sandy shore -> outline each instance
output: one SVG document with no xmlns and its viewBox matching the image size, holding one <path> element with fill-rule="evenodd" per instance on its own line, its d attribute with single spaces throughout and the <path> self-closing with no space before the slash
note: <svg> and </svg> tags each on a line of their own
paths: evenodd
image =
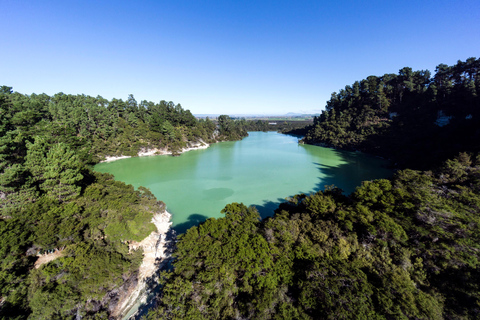
<svg viewBox="0 0 480 320">
<path fill-rule="evenodd" d="M 142 148 L 142 150 L 138 152 L 137 156 L 140 157 L 144 156 L 165 155 L 170 155 L 173 153 L 165 149 L 157 149 L 159 148 L 148 149 Z M 182 153 L 187 152 L 193 150 L 201 149 L 205 149 L 211 146 L 203 141 L 199 142 L 201 143 L 195 145 L 191 147 L 184 148 L 179 152 L 177 153 Z M 125 156 L 121 155 L 123 156 L 108 156 L 104 157 L 107 158 L 99 163 L 101 163 L 114 161 L 127 158 L 131 158 L 131 156 Z"/>
</svg>

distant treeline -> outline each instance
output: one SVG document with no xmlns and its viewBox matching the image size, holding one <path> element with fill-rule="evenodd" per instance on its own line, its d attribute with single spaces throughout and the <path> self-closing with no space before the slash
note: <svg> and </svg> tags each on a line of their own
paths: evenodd
<svg viewBox="0 0 480 320">
<path fill-rule="evenodd" d="M 463 151 L 480 152 L 480 59 L 470 58 L 465 61 L 459 61 L 454 66 L 438 65 L 433 78 L 428 70 L 414 71 L 407 67 L 400 70 L 398 74 L 386 74 L 380 77 L 370 76 L 333 94 L 327 104 L 326 109 L 320 116 L 315 118 L 314 123 L 304 139 L 305 143 L 314 143 L 337 148 L 363 151 L 392 159 L 399 167 L 420 168 L 427 168 L 434 164 L 439 164 Z"/>
<path fill-rule="evenodd" d="M 194 143 L 241 139 L 247 132 L 228 116 L 220 116 L 217 124 L 207 119 L 199 121 L 179 105 L 163 101 L 156 103 L 144 101 L 138 104 L 132 95 L 126 101 L 81 95 L 68 95 L 61 93 L 51 96 L 44 94 L 25 95 L 12 91 L 12 87 L 2 86 L 0 90 L 0 319 L 70 319 L 80 317 L 84 319 L 107 319 L 119 296 L 136 278 L 142 258 L 142 251 L 129 253 L 128 241 L 141 241 L 156 228 L 151 222 L 153 214 L 164 211 L 164 206 L 146 189 L 141 187 L 137 190 L 113 179 L 111 175 L 93 172 L 85 165 L 96 163 L 107 155 L 135 155 L 144 148 L 163 148 L 175 152 Z M 35 270 L 36 254 L 61 251 L 59 258 Z"/>
<path fill-rule="evenodd" d="M 289 133 L 303 135 L 306 133 L 306 128 L 312 125 L 312 120 L 283 120 L 279 121 L 273 120 L 259 120 L 261 119 L 253 120 L 247 120 L 243 119 L 239 119 L 243 126 L 247 131 L 265 131 L 263 132 L 271 131 L 275 131 L 283 133 Z"/>
</svg>

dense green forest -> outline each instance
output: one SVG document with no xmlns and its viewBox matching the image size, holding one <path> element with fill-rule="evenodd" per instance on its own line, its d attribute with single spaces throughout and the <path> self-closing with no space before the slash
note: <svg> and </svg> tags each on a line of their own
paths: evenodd
<svg viewBox="0 0 480 320">
<path fill-rule="evenodd" d="M 234 120 L 223 114 L 216 123 L 208 119 L 197 120 L 189 110 L 184 110 L 181 105 L 163 101 L 156 103 L 143 100 L 139 104 L 131 94 L 126 101 L 117 99 L 107 100 L 100 96 L 70 95 L 59 93 L 51 97 L 45 94 L 26 95 L 12 92 L 12 88 L 2 86 L 2 133 L 10 132 L 10 141 L 19 129 L 24 136 L 42 136 L 49 143 L 67 143 L 84 162 L 96 162 L 106 155 L 135 155 L 143 148 L 164 148 L 175 152 L 193 143 L 204 141 L 208 143 L 225 140 L 237 140 L 247 135 L 245 130 Z M 3 143 L 10 143 L 8 139 Z"/>
<path fill-rule="evenodd" d="M 135 281 L 137 270 L 142 259 L 141 250 L 129 254 L 128 241 L 141 241 L 156 228 L 150 221 L 154 213 L 164 212 L 164 204 L 160 202 L 145 188 L 135 189 L 130 185 L 115 181 L 111 175 L 96 173 L 89 169 L 88 164 L 96 163 L 107 155 L 135 155 L 143 149 L 162 148 L 177 152 L 182 148 L 202 142 L 210 143 L 223 140 L 235 140 L 246 136 L 246 130 L 228 116 L 219 116 L 218 123 L 208 120 L 198 120 L 179 105 L 163 101 L 158 104 L 145 101 L 138 104 L 131 95 L 126 102 L 116 99 L 109 101 L 99 97 L 95 98 L 83 95 L 26 95 L 15 92 L 10 87 L 2 86 L 0 92 L 0 319 L 23 319 L 29 316 L 34 319 L 64 319 L 76 316 L 85 319 L 106 319 L 116 295 L 125 283 Z M 34 269 L 37 254 L 57 252 L 60 258 Z"/>
<path fill-rule="evenodd" d="M 347 86 L 337 93 L 333 93 L 331 99 L 327 102 L 326 109 L 320 116 L 315 118 L 314 124 L 303 140 L 307 143 L 314 143 L 336 148 L 362 151 L 389 158 L 401 168 L 427 169 L 465 151 L 476 152 L 480 151 L 480 80 L 480 59 L 470 58 L 451 66 L 441 64 L 437 66 L 433 78 L 428 70 L 414 71 L 407 67 L 400 70 L 398 74 L 386 74 L 380 77 L 372 76 Z"/>
<path fill-rule="evenodd" d="M 261 221 L 255 208 L 236 203 L 227 205 L 223 211 L 225 218 L 211 219 L 180 236 L 172 271 L 164 273 L 157 309 L 149 314 L 151 319 L 478 319 L 480 315 L 480 177 L 479 134 L 480 104 L 476 93 L 479 89 L 478 61 L 472 58 L 451 67 L 441 64 L 432 80 L 428 71 L 413 72 L 410 68 L 403 68 L 398 75 L 372 76 L 332 95 L 326 110 L 311 126 L 304 141 L 340 148 L 365 151 L 388 157 L 398 162 L 396 166 L 428 168 L 424 171 L 404 169 L 388 180 L 365 181 L 351 196 L 332 186 L 311 195 L 297 195 L 280 205 L 274 216 Z"/>
<path fill-rule="evenodd" d="M 332 95 L 325 112 L 315 120 L 303 141 L 339 148 L 363 151 L 390 158 L 401 168 L 392 178 L 365 182 L 348 196 L 332 185 L 314 194 L 293 196 L 278 207 L 273 217 L 261 220 L 255 208 L 236 203 L 225 206 L 223 218 L 207 220 L 179 237 L 171 270 L 162 273 L 157 306 L 147 317 L 155 319 L 480 319 L 480 143 L 479 60 L 472 58 L 453 66 L 439 65 L 433 78 L 428 71 L 400 70 L 398 75 L 371 76 Z M 135 155 L 146 149 L 167 149 L 175 153 L 188 146 L 216 141 L 241 139 L 249 129 L 265 130 L 267 124 L 220 116 L 216 121 L 195 119 L 190 112 L 171 102 L 136 102 L 132 95 L 126 101 L 81 95 L 23 95 L 3 85 L 0 95 L 0 319 L 107 319 L 118 294 L 128 282 L 135 282 L 142 251 L 129 252 L 128 241 L 140 241 L 153 230 L 152 215 L 164 211 L 164 204 L 145 188 L 134 189 L 108 175 L 94 172 L 87 166 L 113 155 Z M 59 252 L 59 258 L 35 268 L 37 253 Z"/>
<path fill-rule="evenodd" d="M 392 180 L 365 181 L 352 195 L 344 196 L 338 188 L 330 187 L 311 195 L 296 195 L 277 209 L 274 217 L 261 221 L 255 208 L 236 203 L 227 205 L 223 211 L 226 217 L 218 219 L 211 218 L 197 227 L 193 227 L 180 237 L 175 254 L 174 270 L 164 275 L 163 290 L 157 310 L 149 315 L 151 319 L 477 319 L 480 313 L 480 157 L 472 158 L 466 153 L 453 160 L 448 160 L 440 170 L 423 172 L 411 170 L 399 171 Z"/>
</svg>

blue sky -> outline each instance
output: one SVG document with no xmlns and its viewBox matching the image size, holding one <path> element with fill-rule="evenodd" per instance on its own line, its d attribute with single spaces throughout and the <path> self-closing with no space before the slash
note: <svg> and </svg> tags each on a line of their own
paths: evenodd
<svg viewBox="0 0 480 320">
<path fill-rule="evenodd" d="M 184 0 L 158 1 L 36 1 L 2 0 L 0 14 L 0 85 L 12 86 L 14 90 L 25 94 L 40 93 L 54 94 L 59 92 L 126 99 L 132 93 L 138 101 L 174 101 L 194 113 L 259 114 L 280 114 L 290 112 L 320 112 L 332 93 L 370 75 L 393 73 L 406 66 L 419 70 L 428 69 L 433 72 L 439 63 L 451 65 L 457 61 L 480 56 L 480 0 L 434 1 L 301 1 L 230 1 Z"/>
</svg>

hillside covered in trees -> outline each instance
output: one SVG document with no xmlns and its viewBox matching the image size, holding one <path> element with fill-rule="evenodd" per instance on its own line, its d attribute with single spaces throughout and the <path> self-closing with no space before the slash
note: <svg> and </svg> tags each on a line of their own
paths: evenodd
<svg viewBox="0 0 480 320">
<path fill-rule="evenodd" d="M 59 93 L 53 96 L 42 94 L 22 95 L 3 85 L 0 94 L 0 319 L 66 319 L 76 317 L 84 319 L 107 319 L 125 285 L 136 281 L 138 268 L 142 260 L 142 251 L 129 252 L 128 242 L 142 240 L 156 228 L 151 222 L 153 215 L 164 211 L 164 204 L 160 202 L 145 188 L 135 189 L 130 185 L 115 181 L 111 175 L 92 172 L 87 165 L 96 163 L 107 155 L 136 155 L 141 149 L 162 148 L 177 151 L 183 147 L 203 141 L 209 143 L 224 140 L 239 139 L 246 135 L 246 131 L 228 116 L 220 117 L 218 125 L 208 119 L 199 121 L 179 105 L 163 101 L 158 104 L 145 101 L 138 104 L 131 95 L 126 102 L 115 99 L 108 101 L 100 97 L 76 96 Z M 39 254 L 58 253 L 58 258 L 47 264 L 34 266 Z"/>
<path fill-rule="evenodd" d="M 150 314 L 150 319 L 477 319 L 480 315 L 480 169 L 480 157 L 473 159 L 463 153 L 456 159 L 447 161 L 440 170 L 423 172 L 408 170 L 398 172 L 392 180 L 365 181 L 351 196 L 345 196 L 335 187 L 310 195 L 296 195 L 277 209 L 274 217 L 261 221 L 255 208 L 236 203 L 227 205 L 223 211 L 226 217 L 218 219 L 211 218 L 197 227 L 193 227 L 180 237 L 175 254 L 174 270 L 165 274 L 162 294 L 158 300 L 158 309 Z"/>
<path fill-rule="evenodd" d="M 427 169 L 455 156 L 461 151 L 480 152 L 480 76 L 480 59 L 470 58 L 451 66 L 441 64 L 437 66 L 434 76 L 427 70 L 415 71 L 407 67 L 400 70 L 398 74 L 386 74 L 382 76 L 370 76 L 333 94 L 326 106 L 326 110 L 314 120 L 314 124 L 305 137 L 304 142 L 349 150 L 358 150 L 392 159 L 398 167 Z"/>
<path fill-rule="evenodd" d="M 212 218 L 180 235 L 172 270 L 164 274 L 157 310 L 150 312 L 150 319 L 478 319 L 480 315 L 480 155 L 479 122 L 480 118 L 478 60 L 471 58 L 452 67 L 440 64 L 434 77 L 427 71 L 414 72 L 409 68 L 402 69 L 398 75 L 372 76 L 332 95 L 325 112 L 316 120 L 303 141 L 339 148 L 369 152 L 388 157 L 398 162 L 397 166 L 427 168 L 423 171 L 405 169 L 397 172 L 393 178 L 365 182 L 349 196 L 333 186 L 311 195 L 298 194 L 280 205 L 273 217 L 261 220 L 255 208 L 235 203 L 226 206 L 220 219 Z"/>
<path fill-rule="evenodd" d="M 303 141 L 339 148 L 364 151 L 390 158 L 403 168 L 388 180 L 366 181 L 348 196 L 332 185 L 312 195 L 295 195 L 279 206 L 273 217 L 261 220 L 255 208 L 233 203 L 225 206 L 223 218 L 212 218 L 180 235 L 171 270 L 163 273 L 155 309 L 147 316 L 152 319 L 478 319 L 480 315 L 480 198 L 479 89 L 478 60 L 472 58 L 451 67 L 440 65 L 432 78 L 428 71 L 415 71 L 405 67 L 398 75 L 372 76 L 332 95 L 325 112 L 316 120 Z M 0 95 L 0 317 L 23 319 L 107 319 L 124 285 L 136 281 L 136 273 L 142 257 L 142 251 L 129 252 L 127 242 L 140 240 L 152 231 L 151 217 L 165 208 L 146 188 L 133 189 L 107 175 L 92 172 L 87 165 L 98 162 L 108 155 L 134 155 L 146 148 L 168 148 L 174 152 L 192 143 L 239 139 L 246 134 L 244 121 L 222 116 L 216 121 L 198 120 L 178 105 L 163 101 L 158 104 L 143 101 L 138 104 L 132 96 L 126 101 L 59 94 L 54 96 L 14 94 L 10 87 L 2 87 Z M 36 254 L 59 249 L 61 253 L 57 259 L 35 268 Z M 261 130 L 263 123 L 251 123 Z"/>
</svg>

